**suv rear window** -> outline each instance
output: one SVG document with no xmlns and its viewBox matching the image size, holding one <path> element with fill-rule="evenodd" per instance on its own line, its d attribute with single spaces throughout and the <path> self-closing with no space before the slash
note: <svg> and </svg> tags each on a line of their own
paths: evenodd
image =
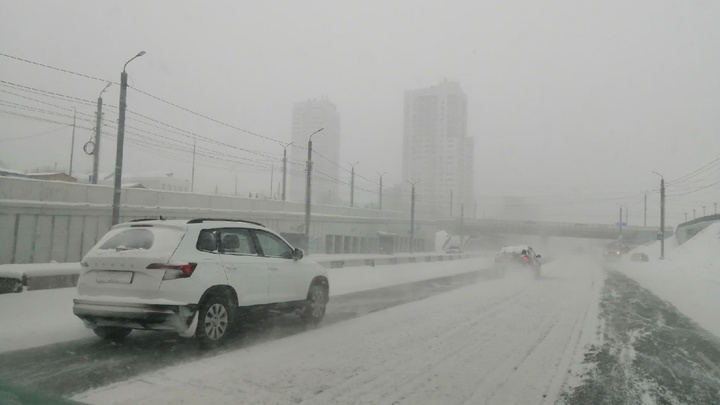
<svg viewBox="0 0 720 405">
<path fill-rule="evenodd" d="M 143 249 L 148 250 L 153 246 L 154 236 L 150 230 L 146 229 L 128 229 L 110 238 L 97 249 L 104 250 L 128 250 Z"/>
</svg>

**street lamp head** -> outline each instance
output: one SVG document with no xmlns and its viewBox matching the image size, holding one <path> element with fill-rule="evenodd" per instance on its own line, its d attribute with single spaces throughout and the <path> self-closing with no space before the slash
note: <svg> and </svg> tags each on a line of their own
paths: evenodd
<svg viewBox="0 0 720 405">
<path fill-rule="evenodd" d="M 656 171 L 653 171 L 651 172 L 659 176 L 664 180 L 664 176 Z"/>
<path fill-rule="evenodd" d="M 100 93 L 100 98 L 104 92 L 111 86 L 112 82 L 108 82 L 106 86 L 104 88 Z"/>
<path fill-rule="evenodd" d="M 123 72 L 125 72 L 126 67 L 130 62 L 136 58 L 137 58 L 144 55 L 146 52 L 144 51 L 142 51 L 140 52 L 132 58 L 126 62 L 123 68 Z"/>
<path fill-rule="evenodd" d="M 313 135 L 314 135 L 324 130 L 324 128 L 321 128 L 317 130 L 311 134 L 310 135 L 308 141 L 309 143 L 312 139 Z"/>
</svg>

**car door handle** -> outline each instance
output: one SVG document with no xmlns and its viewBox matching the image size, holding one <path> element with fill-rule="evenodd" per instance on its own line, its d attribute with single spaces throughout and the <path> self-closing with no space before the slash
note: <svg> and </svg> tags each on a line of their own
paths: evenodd
<svg viewBox="0 0 720 405">
<path fill-rule="evenodd" d="M 278 270 L 278 267 L 269 265 L 268 268 L 271 272 L 272 271 Z"/>
<path fill-rule="evenodd" d="M 230 270 L 237 270 L 238 268 L 237 266 L 231 265 L 224 265 L 225 269 Z"/>
</svg>

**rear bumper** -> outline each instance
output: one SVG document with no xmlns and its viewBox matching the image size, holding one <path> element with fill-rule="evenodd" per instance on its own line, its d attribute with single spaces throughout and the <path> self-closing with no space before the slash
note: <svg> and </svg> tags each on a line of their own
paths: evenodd
<svg viewBox="0 0 720 405">
<path fill-rule="evenodd" d="M 197 311 L 197 305 L 160 305 L 136 303 L 124 303 L 97 301 L 85 299 L 74 299 L 73 313 L 84 321 L 85 325 L 89 328 L 94 328 L 98 326 L 108 326 L 125 327 L 135 329 L 173 331 L 180 333 L 186 332 L 191 325 L 194 316 Z"/>
</svg>

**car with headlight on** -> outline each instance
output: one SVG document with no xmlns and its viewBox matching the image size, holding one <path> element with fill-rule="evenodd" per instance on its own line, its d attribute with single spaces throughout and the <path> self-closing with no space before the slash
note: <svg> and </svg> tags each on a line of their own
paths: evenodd
<svg viewBox="0 0 720 405">
<path fill-rule="evenodd" d="M 102 339 L 121 340 L 134 329 L 178 332 L 182 337 L 195 337 L 207 345 L 223 341 L 238 321 L 240 315 L 248 313 L 296 313 L 309 323 L 319 323 L 324 316 L 329 294 L 328 272 L 319 264 L 303 258 L 303 251 L 293 247 L 274 231 L 256 222 L 237 220 L 194 219 L 190 220 L 143 220 L 116 225 L 84 256 L 77 288 L 78 298 L 74 300 L 73 312 Z"/>
<path fill-rule="evenodd" d="M 606 262 L 618 262 L 621 260 L 622 256 L 622 252 L 619 250 L 608 250 L 604 252 L 603 257 Z"/>
</svg>

